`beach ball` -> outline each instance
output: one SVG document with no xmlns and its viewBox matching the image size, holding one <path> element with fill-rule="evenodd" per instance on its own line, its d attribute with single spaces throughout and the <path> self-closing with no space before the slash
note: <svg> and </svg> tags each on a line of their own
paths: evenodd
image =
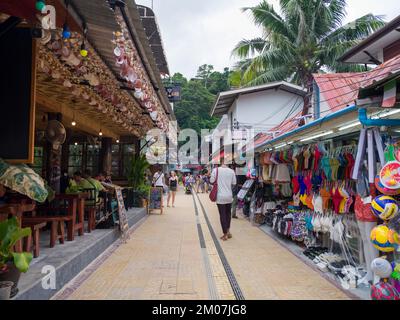
<svg viewBox="0 0 400 320">
<path fill-rule="evenodd" d="M 384 186 L 381 181 L 379 177 L 379 175 L 377 175 L 375 179 L 375 185 L 376 187 L 379 192 L 385 195 L 393 196 L 394 195 L 399 195 L 400 193 L 400 189 L 390 189 Z"/>
<path fill-rule="evenodd" d="M 398 291 L 396 290 L 394 286 L 387 282 L 382 282 L 382 281 L 371 287 L 371 296 L 372 300 L 400 300 L 400 295 Z"/>
<path fill-rule="evenodd" d="M 376 217 L 386 221 L 391 219 L 397 215 L 399 211 L 399 208 L 396 200 L 389 196 L 384 195 L 376 197 L 372 202 L 371 205 L 372 210 Z"/>
<path fill-rule="evenodd" d="M 370 238 L 375 248 L 383 252 L 393 252 L 395 249 L 395 247 L 398 243 L 399 237 L 397 233 L 393 230 L 389 229 L 386 225 L 380 225 L 376 227 L 371 231 Z"/>
<path fill-rule="evenodd" d="M 386 279 L 390 277 L 393 271 L 392 265 L 391 264 L 388 260 L 381 258 L 377 258 L 372 261 L 371 265 L 371 269 L 374 273 L 377 276 L 381 278 Z"/>
</svg>

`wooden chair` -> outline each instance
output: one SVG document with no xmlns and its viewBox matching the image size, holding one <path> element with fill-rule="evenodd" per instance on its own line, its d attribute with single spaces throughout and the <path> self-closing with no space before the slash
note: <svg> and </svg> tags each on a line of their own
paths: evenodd
<svg viewBox="0 0 400 320">
<path fill-rule="evenodd" d="M 40 230 L 46 226 L 46 222 L 39 223 L 33 222 L 28 222 L 25 220 L 23 220 L 22 225 L 23 228 L 31 228 L 31 232 L 32 230 L 31 236 L 24 238 L 24 251 L 31 252 L 32 248 L 32 241 L 33 243 L 33 254 L 34 258 L 38 257 L 40 253 Z"/>
<path fill-rule="evenodd" d="M 50 223 L 51 227 L 50 232 L 50 248 L 54 247 L 57 240 L 59 240 L 60 244 L 64 244 L 65 236 L 65 228 L 64 224 L 67 223 L 68 229 L 68 235 L 67 237 L 68 241 L 72 241 L 70 236 L 71 225 L 73 225 L 73 218 L 70 216 L 38 216 L 34 217 L 24 217 L 23 220 L 27 225 L 38 225 Z"/>
<path fill-rule="evenodd" d="M 96 219 L 98 222 L 101 218 L 97 219 L 97 213 L 101 213 L 104 209 L 104 204 L 101 200 L 99 203 L 99 195 L 97 190 L 93 188 L 89 189 L 84 189 L 81 191 L 85 193 L 89 196 L 86 198 L 85 205 L 85 213 L 87 213 L 88 227 L 87 231 L 90 233 L 90 232 L 96 228 Z"/>
<path fill-rule="evenodd" d="M 31 225 L 46 223 L 44 224 L 50 224 L 50 247 L 54 247 L 57 240 L 62 244 L 64 243 L 65 235 L 65 223 L 67 226 L 67 241 L 74 241 L 74 235 L 76 230 L 75 226 L 77 217 L 77 202 L 69 198 L 65 199 L 61 197 L 51 202 L 37 207 L 36 215 L 31 217 L 23 216 L 23 223 Z M 83 223 L 82 228 L 83 230 Z"/>
</svg>

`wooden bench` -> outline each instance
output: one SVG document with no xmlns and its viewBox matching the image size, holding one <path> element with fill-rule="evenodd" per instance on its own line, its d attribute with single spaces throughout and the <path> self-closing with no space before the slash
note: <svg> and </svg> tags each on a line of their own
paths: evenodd
<svg viewBox="0 0 400 320">
<path fill-rule="evenodd" d="M 87 194 L 85 205 L 85 211 L 87 214 L 88 226 L 87 230 L 89 234 L 90 232 L 96 228 L 96 216 L 97 212 L 102 212 L 104 209 L 104 205 L 103 201 L 98 202 L 99 196 L 99 194 L 97 190 L 93 188 L 89 189 L 83 189 L 82 191 Z"/>
<path fill-rule="evenodd" d="M 24 238 L 24 251 L 31 252 L 32 248 L 32 241 L 33 243 L 33 253 L 34 259 L 38 257 L 40 253 L 40 245 L 39 241 L 40 237 L 40 230 L 46 226 L 46 222 L 39 223 L 33 222 L 28 222 L 24 219 L 23 218 L 22 227 L 25 228 L 30 228 L 32 232 L 31 236 Z"/>
<path fill-rule="evenodd" d="M 69 216 L 37 216 L 33 217 L 24 217 L 24 223 L 31 224 L 51 223 L 50 238 L 50 248 L 54 247 L 57 240 L 59 240 L 60 244 L 64 244 L 65 234 L 65 229 L 64 224 L 66 221 L 68 230 L 67 237 L 68 241 L 72 241 L 74 232 L 73 227 L 73 217 Z"/>
</svg>

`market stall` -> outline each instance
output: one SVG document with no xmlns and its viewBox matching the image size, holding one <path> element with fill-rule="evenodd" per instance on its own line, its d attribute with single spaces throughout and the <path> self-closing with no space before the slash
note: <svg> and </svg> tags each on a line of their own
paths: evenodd
<svg viewBox="0 0 400 320">
<path fill-rule="evenodd" d="M 314 124 L 287 133 L 258 147 L 256 164 L 260 183 L 257 187 L 253 199 L 251 216 L 254 223 L 265 224 L 280 238 L 292 241 L 303 248 L 303 255 L 310 259 L 320 271 L 334 275 L 339 284 L 346 289 L 360 289 L 371 293 L 373 298 L 385 289 L 391 290 L 392 286 L 398 286 L 398 256 L 400 223 L 399 216 L 399 193 L 398 174 L 400 149 L 399 126 L 397 102 L 393 104 L 389 110 L 377 106 L 376 102 L 366 106 L 366 101 L 378 100 L 377 93 L 383 101 L 385 79 L 373 86 L 382 86 L 380 92 L 368 86 L 361 90 L 359 100 L 360 106 L 350 106 L 344 111 L 337 112 Z M 381 268 L 391 264 L 390 271 L 383 275 Z M 374 98 L 366 96 L 373 93 Z M 388 80 L 394 79 L 392 74 Z"/>
</svg>

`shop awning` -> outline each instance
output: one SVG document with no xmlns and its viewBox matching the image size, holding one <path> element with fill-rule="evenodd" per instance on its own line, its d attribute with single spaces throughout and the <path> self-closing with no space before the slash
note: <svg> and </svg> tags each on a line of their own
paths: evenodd
<svg viewBox="0 0 400 320">
<path fill-rule="evenodd" d="M 354 105 L 328 115 L 303 126 L 290 131 L 274 139 L 272 139 L 263 143 L 256 148 L 256 152 L 261 152 L 269 148 L 279 147 L 283 147 L 288 144 L 292 144 L 297 142 L 301 142 L 302 139 L 319 139 L 318 135 L 337 135 L 338 132 L 344 132 L 352 127 L 346 129 L 346 126 L 354 123 L 358 118 L 358 112 L 356 106 Z"/>
</svg>

